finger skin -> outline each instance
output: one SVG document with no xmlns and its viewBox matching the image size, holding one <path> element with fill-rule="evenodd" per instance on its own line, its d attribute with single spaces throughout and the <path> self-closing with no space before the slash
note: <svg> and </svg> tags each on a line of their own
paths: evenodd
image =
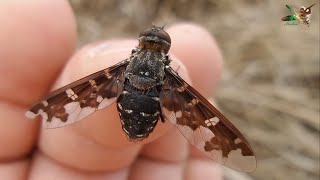
<svg viewBox="0 0 320 180">
<path fill-rule="evenodd" d="M 62 0 L 35 0 L 27 1 L 11 0 L 0 2 L 0 83 L 0 175 L 1 179 L 27 179 L 30 168 L 30 156 L 38 138 L 39 122 L 28 120 L 24 115 L 26 109 L 48 90 L 74 49 L 76 36 L 75 24 L 70 7 L 66 1 Z"/>
<path fill-rule="evenodd" d="M 74 18 L 70 8 L 66 1 L 62 0 L 43 0 L 23 1 L 15 0 L 9 1 L 1 2 L 0 11 L 0 20 L 1 24 L 0 29 L 0 58 L 1 62 L 0 71 L 0 81 L 3 86 L 0 86 L 0 99 L 20 105 L 29 106 L 46 93 L 61 70 L 63 66 L 74 50 L 76 35 Z"/>
<path fill-rule="evenodd" d="M 187 164 L 185 171 L 185 180 L 221 180 L 223 179 L 222 172 L 218 164 L 216 164 L 213 162 L 208 160 L 190 159 Z"/>
<path fill-rule="evenodd" d="M 25 108 L 18 107 L 4 102 L 0 102 L 0 118 L 1 116 L 0 123 L 0 163 L 8 161 L 17 160 L 24 158 L 30 153 L 36 143 L 38 132 L 39 127 L 39 123 L 35 121 L 31 121 L 24 117 Z"/>
<path fill-rule="evenodd" d="M 189 154 L 189 143 L 178 130 L 177 128 L 173 127 L 166 133 L 166 134 L 152 142 L 144 146 L 142 150 L 141 154 L 143 157 L 151 159 L 155 161 L 173 163 L 180 163 L 186 160 Z"/>
<path fill-rule="evenodd" d="M 129 174 L 129 170 L 128 168 L 124 168 L 120 170 L 111 172 L 103 172 L 95 173 L 83 171 L 69 167 L 68 167 L 63 164 L 61 164 L 45 155 L 41 153 L 37 153 L 34 157 L 33 164 L 37 164 L 36 165 L 32 167 L 32 170 L 29 177 L 29 180 L 47 180 L 50 178 L 54 180 L 56 179 L 63 180 L 127 180 L 128 174 Z"/>
<path fill-rule="evenodd" d="M 23 157 L 30 153 L 37 139 L 38 129 L 38 122 L 32 121 L 28 121 L 24 116 L 27 107 L 43 94 L 54 80 L 73 50 L 75 42 L 75 27 L 73 17 L 70 8 L 66 2 L 62 0 L 36 0 L 32 1 L 9 1 L 1 2 L 0 9 L 0 64 L 0 118 L 0 160 L 6 161 Z M 56 17 L 51 15 L 57 13 Z"/>
<path fill-rule="evenodd" d="M 185 23 L 172 27 L 167 30 L 171 37 L 172 44 L 171 47 L 171 52 L 184 63 L 187 69 L 192 81 L 192 86 L 196 89 L 203 95 L 206 97 L 212 95 L 220 79 L 223 65 L 222 56 L 221 52 L 214 38 L 207 30 L 202 27 L 192 23 Z"/>
<path fill-rule="evenodd" d="M 0 175 L 1 179 L 8 180 L 19 180 L 26 179 L 27 175 L 28 177 L 28 172 L 30 163 L 29 159 L 23 159 L 25 160 L 21 160 L 12 162 L 0 163 Z"/>
<path fill-rule="evenodd" d="M 131 180 L 151 180 L 149 179 L 156 180 L 161 180 L 166 179 L 175 180 L 179 180 L 183 179 L 183 167 L 182 163 L 172 163 L 157 161 L 150 159 L 139 158 L 135 163 L 131 170 L 130 179 Z"/>
</svg>

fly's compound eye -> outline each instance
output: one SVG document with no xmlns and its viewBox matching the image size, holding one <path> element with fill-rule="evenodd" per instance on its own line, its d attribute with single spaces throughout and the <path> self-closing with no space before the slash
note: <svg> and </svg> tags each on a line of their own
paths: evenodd
<svg viewBox="0 0 320 180">
<path fill-rule="evenodd" d="M 159 38 L 160 39 L 164 40 L 169 43 L 171 43 L 171 39 L 168 33 L 163 30 L 162 28 L 158 27 L 153 27 L 148 29 L 147 29 L 141 32 L 139 36 L 139 37 L 146 36 L 155 36 Z"/>
</svg>

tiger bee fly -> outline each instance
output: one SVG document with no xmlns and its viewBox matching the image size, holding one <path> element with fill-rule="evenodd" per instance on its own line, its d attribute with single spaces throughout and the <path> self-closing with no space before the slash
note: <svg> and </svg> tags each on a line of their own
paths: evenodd
<svg viewBox="0 0 320 180">
<path fill-rule="evenodd" d="M 171 61 L 168 54 L 171 44 L 170 36 L 164 31 L 163 27 L 154 27 L 141 31 L 139 38 L 139 46 L 133 50 L 129 58 L 119 63 L 90 75 L 54 91 L 48 96 L 33 106 L 26 114 L 30 118 L 34 118 L 38 115 L 41 115 L 43 120 L 43 126 L 47 128 L 55 128 L 64 126 L 81 120 L 96 111 L 107 107 L 116 100 L 123 130 L 130 141 L 139 141 L 148 137 L 155 127 L 159 119 L 163 122 L 168 120 L 176 126 L 188 141 L 208 157 L 217 162 L 236 170 L 250 172 L 256 168 L 256 161 L 254 153 L 248 142 L 234 125 L 198 92 L 180 77 L 169 65 Z"/>
</svg>

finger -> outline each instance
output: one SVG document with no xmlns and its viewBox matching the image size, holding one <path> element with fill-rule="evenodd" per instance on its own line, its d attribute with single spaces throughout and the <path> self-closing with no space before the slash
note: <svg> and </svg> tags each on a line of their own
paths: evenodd
<svg viewBox="0 0 320 180">
<path fill-rule="evenodd" d="M 223 174 L 222 169 L 220 164 L 218 164 L 207 157 L 197 149 L 191 145 L 189 145 L 190 149 L 190 153 L 188 159 L 186 163 L 185 173 L 185 177 L 188 177 L 187 180 L 190 179 L 190 180 L 197 179 L 201 179 L 206 178 L 204 179 L 222 180 Z"/>
<path fill-rule="evenodd" d="M 211 78 L 207 81 L 200 80 L 203 77 L 198 74 L 210 74 L 212 72 L 216 72 L 219 78 L 222 66 L 222 60 L 219 49 L 218 49 L 212 36 L 204 29 L 196 25 L 187 24 L 179 24 L 169 28 L 167 32 L 171 35 L 172 43 L 177 47 L 173 48 L 172 54 L 180 58 L 185 58 L 180 60 L 184 62 L 184 63 L 191 75 L 192 83 L 194 82 L 199 80 L 198 87 L 208 92 L 207 89 L 213 90 L 216 86 L 218 78 Z M 160 167 L 170 166 L 170 167 L 174 165 L 181 168 L 183 167 L 188 156 L 190 146 L 186 139 L 184 138 L 176 128 L 172 128 L 168 133 L 150 144 L 145 145 L 141 153 L 144 159 L 143 161 L 137 162 L 137 166 L 132 171 L 132 176 L 136 177 L 136 179 L 142 178 L 143 173 L 145 168 L 155 167 L 151 172 L 155 174 L 154 178 L 164 178 L 175 179 L 168 177 L 164 177 L 164 173 L 160 173 L 163 171 Z M 207 167 L 203 170 L 207 173 L 212 173 L 206 176 L 216 177 L 215 171 L 206 171 L 208 169 L 216 169 L 213 163 L 209 163 L 205 160 L 201 165 L 201 161 L 191 160 L 185 171 L 189 171 L 189 168 L 200 164 L 201 167 Z M 166 174 L 175 177 L 189 176 L 193 177 L 200 176 L 199 171 L 202 168 L 195 168 L 197 171 L 186 172 L 183 176 L 182 171 L 175 171 L 171 174 Z M 192 65 L 197 61 L 200 65 L 205 66 L 208 71 L 203 73 L 199 66 Z M 197 48 L 204 38 L 208 42 L 200 48 Z M 153 166 L 148 167 L 149 164 L 147 160 L 153 161 Z M 184 52 L 183 56 L 178 53 Z M 218 53 L 211 53 L 216 52 Z"/>
<path fill-rule="evenodd" d="M 21 105 L 29 105 L 46 93 L 57 76 L 64 64 L 71 54 L 74 48 L 75 42 L 75 24 L 73 15 L 67 2 L 60 0 L 56 1 L 50 0 L 35 0 L 27 2 L 17 0 L 13 1 L 6 1 L 1 4 L 1 23 L 0 40 L 1 49 L 0 57 L 1 61 L 0 72 L 1 74 L 0 79 L 1 83 L 6 85 L 0 87 L 0 95 L 1 99 Z"/>
<path fill-rule="evenodd" d="M 11 160 L 24 157 L 31 151 L 36 140 L 38 127 L 36 122 L 27 121 L 24 117 L 24 113 L 26 109 L 26 105 L 32 102 L 47 90 L 50 85 L 68 57 L 71 53 L 75 43 L 75 28 L 73 16 L 66 1 L 60 0 L 48 0 L 20 1 L 17 0 L 1 2 L 0 11 L 0 64 L 0 80 L 1 84 L 0 89 L 0 160 Z"/>
<path fill-rule="evenodd" d="M 162 179 L 179 180 L 184 179 L 183 176 L 183 166 L 179 163 L 171 163 L 163 161 L 163 162 L 159 161 L 155 161 L 151 159 L 139 158 L 131 168 L 130 180 L 151 180 L 149 179 L 156 180 L 164 180 Z"/>
<path fill-rule="evenodd" d="M 168 33 L 170 34 L 172 43 L 171 52 L 184 63 L 187 69 L 192 81 L 192 86 L 196 88 L 200 93 L 207 97 L 213 93 L 219 81 L 221 74 L 223 64 L 221 52 L 213 36 L 211 36 L 209 32 L 202 27 L 191 23 L 184 23 L 172 27 L 168 29 Z"/>
<path fill-rule="evenodd" d="M 219 165 L 213 162 L 208 160 L 191 159 L 189 160 L 188 161 L 185 170 L 185 180 L 196 180 L 200 179 L 221 180 L 224 178 L 222 178 L 223 176 Z"/>
<path fill-rule="evenodd" d="M 24 160 L 23 160 L 12 162 L 0 163 L 0 175 L 1 179 L 10 180 L 16 180 L 27 179 L 28 173 L 28 169 L 30 162 L 26 159 Z"/>
<path fill-rule="evenodd" d="M 175 128 L 171 128 L 168 133 L 153 142 L 149 144 L 145 145 L 138 159 L 133 165 L 130 172 L 130 176 L 132 180 L 149 179 L 159 180 L 163 179 L 178 180 L 183 179 L 184 173 L 184 165 L 188 155 L 188 143 L 180 133 Z"/>
<path fill-rule="evenodd" d="M 92 173 L 84 172 L 79 171 L 76 169 L 59 164 L 54 160 L 53 160 L 46 156 L 40 153 L 37 153 L 34 157 L 33 164 L 38 164 L 35 166 L 33 166 L 32 171 L 30 174 L 29 179 L 32 180 L 36 180 L 51 179 L 54 174 L 54 179 L 80 180 L 88 180 L 86 179 L 95 180 L 102 180 L 100 179 L 107 180 L 126 180 L 128 175 L 128 168 L 125 168 L 117 171 L 111 172 Z"/>
</svg>

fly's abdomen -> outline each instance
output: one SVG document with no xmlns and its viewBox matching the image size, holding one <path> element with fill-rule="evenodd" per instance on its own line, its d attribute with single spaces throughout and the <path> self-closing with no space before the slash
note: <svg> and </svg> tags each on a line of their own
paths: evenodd
<svg viewBox="0 0 320 180">
<path fill-rule="evenodd" d="M 135 88 L 127 81 L 124 86 L 124 90 L 117 100 L 117 106 L 120 116 L 122 127 L 126 134 L 129 139 L 135 141 L 145 139 L 153 130 L 156 125 L 158 120 L 160 116 L 160 112 L 159 93 L 157 87 L 153 87 L 147 90 L 143 91 L 138 90 Z"/>
</svg>

